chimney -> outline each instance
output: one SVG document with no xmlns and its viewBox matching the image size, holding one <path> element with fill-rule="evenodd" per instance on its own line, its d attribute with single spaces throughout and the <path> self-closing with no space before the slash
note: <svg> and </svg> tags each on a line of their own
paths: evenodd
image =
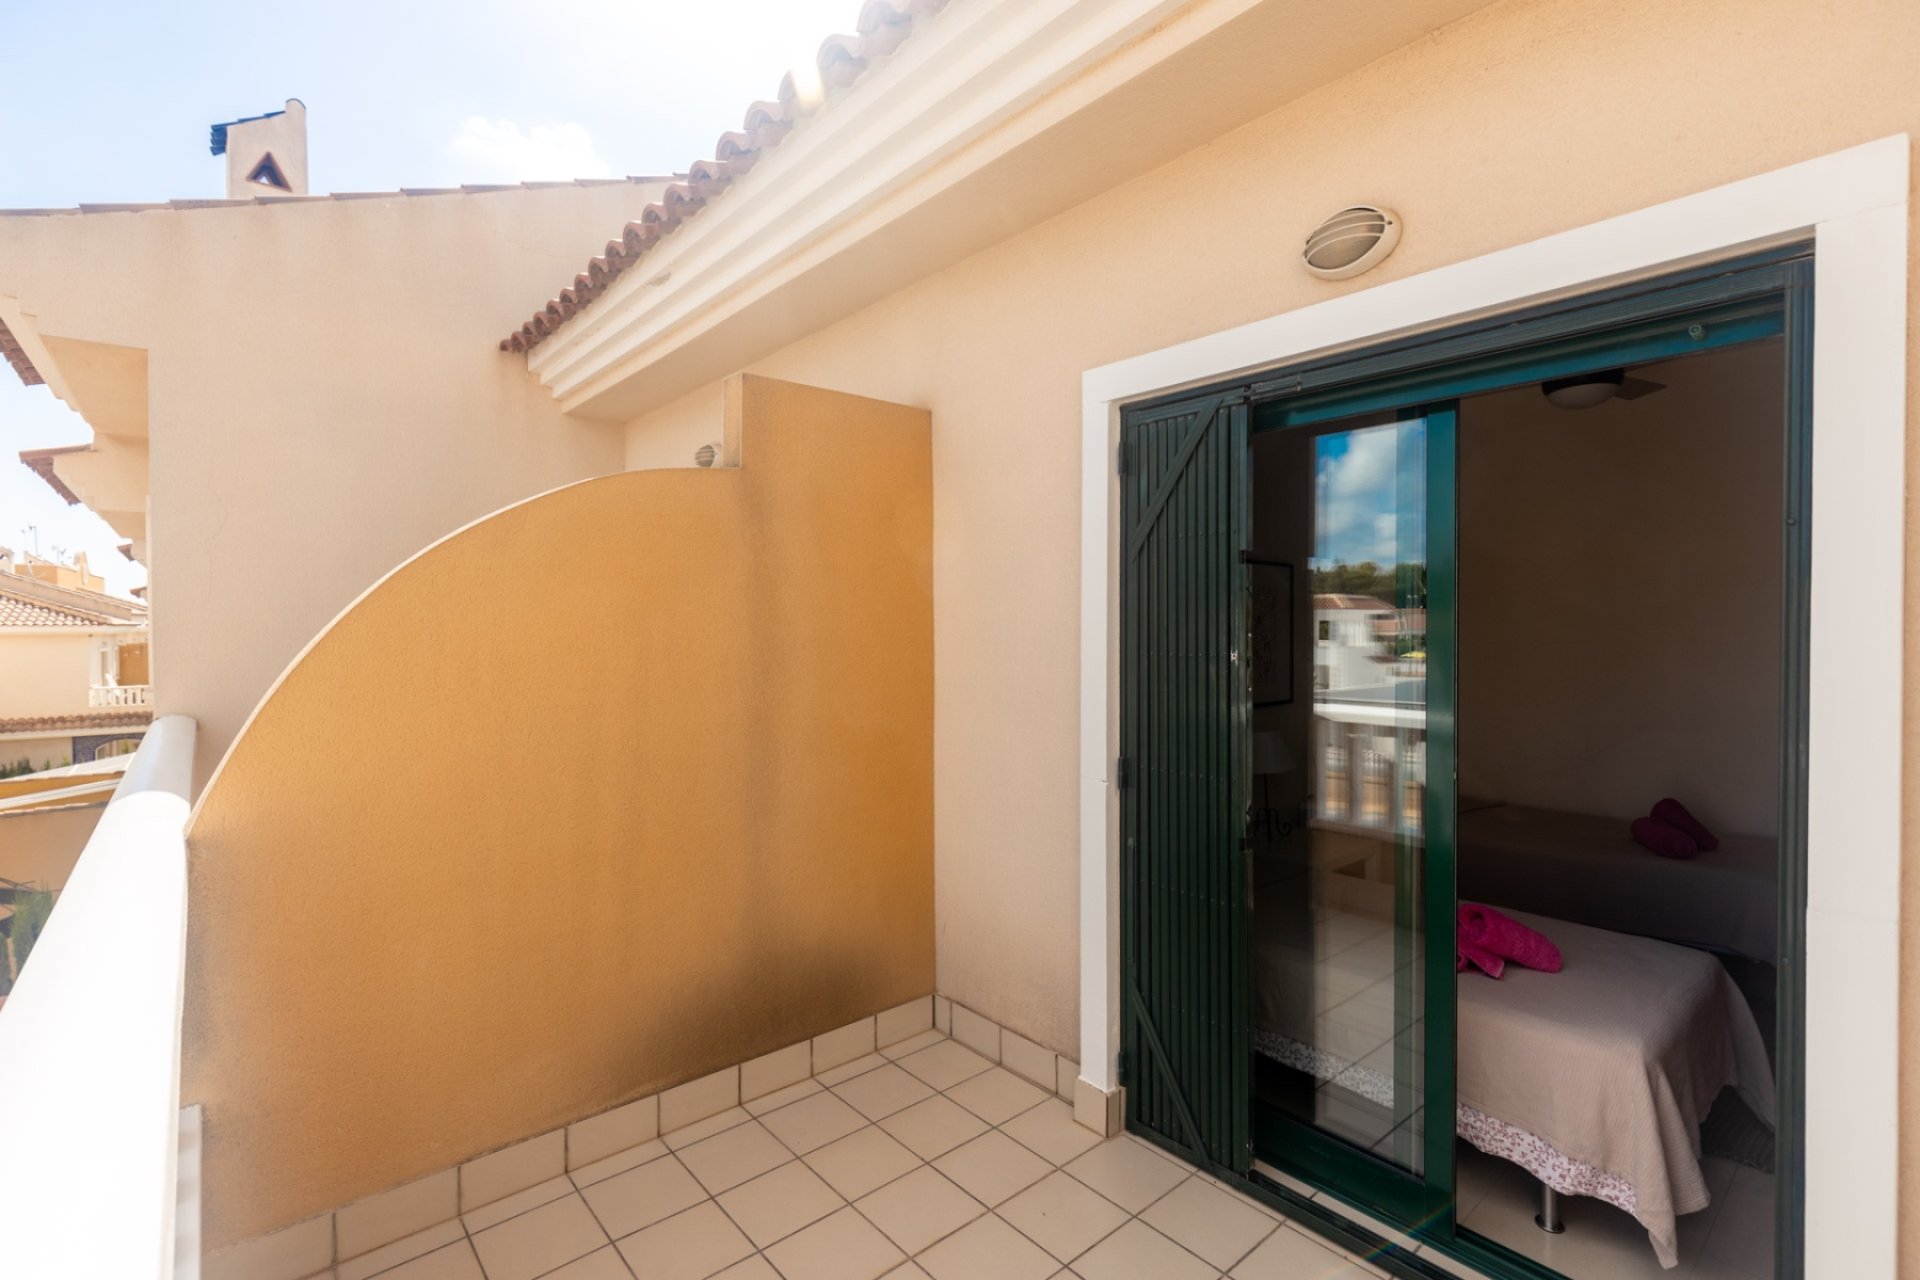
<svg viewBox="0 0 1920 1280">
<path fill-rule="evenodd" d="M 211 126 L 211 154 L 227 158 L 226 194 L 231 200 L 274 195 L 304 195 L 308 193 L 306 122 L 304 103 L 290 98 L 280 111 Z"/>
</svg>

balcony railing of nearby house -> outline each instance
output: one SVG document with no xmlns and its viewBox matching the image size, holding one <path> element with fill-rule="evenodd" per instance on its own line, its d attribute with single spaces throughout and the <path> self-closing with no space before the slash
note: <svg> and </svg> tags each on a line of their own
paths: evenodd
<svg viewBox="0 0 1920 1280">
<path fill-rule="evenodd" d="M 4 1160 L 0 1160 L 0 1230 L 9 1278 L 102 1277 L 169 1280 L 174 1276 L 177 1227 L 191 1257 L 192 1223 L 175 1223 L 180 1131 L 179 1074 L 185 951 L 187 873 L 184 841 L 196 728 L 192 718 L 170 715 L 153 724 L 103 813 L 0 1015 L 0 1096 L 10 1100 Z"/>
<path fill-rule="evenodd" d="M 1324 699 L 1315 703 L 1313 724 L 1315 820 L 1352 828 L 1418 836 L 1423 828 L 1426 763 L 1426 719 L 1424 707 L 1362 702 L 1347 703 Z"/>
<path fill-rule="evenodd" d="M 152 689 L 150 685 L 93 686 L 89 693 L 89 706 L 96 708 L 136 707 L 148 707 L 152 705 Z"/>
</svg>

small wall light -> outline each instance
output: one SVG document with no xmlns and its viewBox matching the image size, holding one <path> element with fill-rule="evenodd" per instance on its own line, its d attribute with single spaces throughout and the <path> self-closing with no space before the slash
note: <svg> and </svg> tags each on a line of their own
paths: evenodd
<svg viewBox="0 0 1920 1280">
<path fill-rule="evenodd" d="M 1392 211 L 1370 205 L 1357 205 L 1342 210 L 1325 220 L 1307 238 L 1302 257 L 1307 270 L 1317 277 L 1331 280 L 1346 279 L 1367 271 L 1391 254 L 1401 236 L 1401 221 Z"/>
</svg>

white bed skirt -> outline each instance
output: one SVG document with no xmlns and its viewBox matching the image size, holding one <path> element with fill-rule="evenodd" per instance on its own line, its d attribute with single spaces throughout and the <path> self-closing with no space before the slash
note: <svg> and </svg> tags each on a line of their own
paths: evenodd
<svg viewBox="0 0 1920 1280">
<path fill-rule="evenodd" d="M 1561 1153 L 1540 1137 L 1502 1121 L 1462 1102 L 1457 1105 L 1456 1134 L 1481 1152 L 1515 1163 L 1559 1193 L 1601 1199 L 1638 1219 L 1635 1189 L 1626 1179 Z M 1252 1029 L 1253 1048 L 1261 1054 L 1322 1081 L 1334 1083 L 1381 1106 L 1393 1106 L 1395 1082 L 1385 1074 L 1265 1029 Z"/>
</svg>

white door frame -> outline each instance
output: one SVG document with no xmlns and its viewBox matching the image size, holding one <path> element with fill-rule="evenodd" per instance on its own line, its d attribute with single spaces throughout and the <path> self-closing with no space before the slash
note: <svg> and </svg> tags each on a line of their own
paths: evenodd
<svg viewBox="0 0 1920 1280">
<path fill-rule="evenodd" d="M 1810 235 L 1815 247 L 1806 1005 L 1806 1273 L 1810 1276 L 1893 1277 L 1896 1253 L 1903 620 L 1906 439 L 1908 137 L 1897 135 L 1087 371 L 1083 377 L 1080 771 L 1081 1093 L 1114 1092 L 1119 1044 L 1119 808 L 1109 779 L 1118 744 L 1118 487 L 1114 464 L 1121 406 L 1130 401 L 1563 297 Z"/>
</svg>

